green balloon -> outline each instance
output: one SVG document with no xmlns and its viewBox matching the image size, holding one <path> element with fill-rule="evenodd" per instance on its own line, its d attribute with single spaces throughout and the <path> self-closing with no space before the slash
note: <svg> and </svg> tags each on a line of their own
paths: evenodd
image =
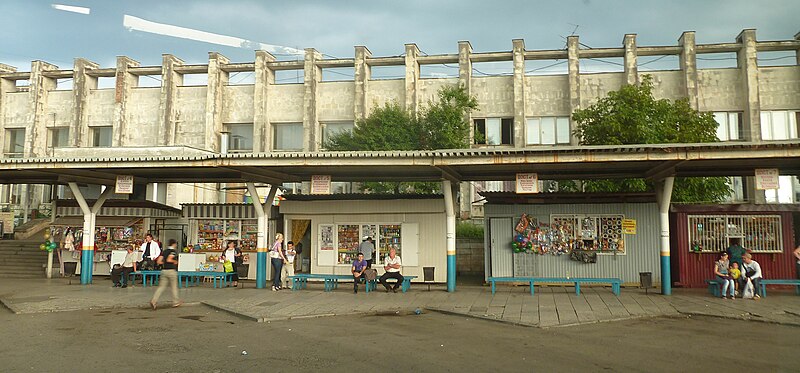
<svg viewBox="0 0 800 373">
<path fill-rule="evenodd" d="M 56 248 L 57 248 L 57 244 L 54 242 L 50 242 L 48 245 L 48 249 L 52 250 Z"/>
</svg>

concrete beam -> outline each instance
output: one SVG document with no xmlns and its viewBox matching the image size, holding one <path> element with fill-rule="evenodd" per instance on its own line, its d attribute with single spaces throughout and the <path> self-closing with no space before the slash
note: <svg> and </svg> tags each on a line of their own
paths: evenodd
<svg viewBox="0 0 800 373">
<path fill-rule="evenodd" d="M 413 113 L 417 113 L 419 104 L 418 99 L 418 84 L 420 77 L 420 66 L 418 62 L 420 51 L 416 44 L 405 44 L 405 109 Z"/>
<path fill-rule="evenodd" d="M 161 146 L 168 145 L 174 145 L 178 118 L 178 111 L 175 104 L 177 97 L 177 87 L 183 85 L 183 75 L 176 71 L 176 67 L 185 64 L 182 60 L 170 54 L 162 54 L 161 85 L 161 94 L 159 110 L 159 134 L 156 144 Z"/>
<path fill-rule="evenodd" d="M 128 125 L 127 116 L 127 105 L 133 89 L 138 86 L 139 80 L 139 76 L 131 73 L 131 69 L 137 68 L 141 63 L 126 56 L 118 56 L 116 62 L 115 87 L 115 98 L 113 122 L 113 137 L 112 144 L 116 147 L 126 146 L 127 142 Z M 87 146 L 91 143 L 88 127 L 82 128 L 82 138 L 81 143 Z"/>
<path fill-rule="evenodd" d="M 679 54 L 680 67 L 684 74 L 685 93 L 690 105 L 693 109 L 698 110 L 699 106 L 698 95 L 698 75 L 696 61 L 696 40 L 694 31 L 687 31 L 682 34 L 678 41 L 682 49 L 680 56 Z"/>
<path fill-rule="evenodd" d="M 800 48 L 799 48 L 795 50 L 796 56 L 796 64 L 799 65 L 800 65 Z M 800 32 L 798 32 L 798 33 L 794 35 L 795 40 L 800 41 Z"/>
<path fill-rule="evenodd" d="M 58 70 L 57 66 L 50 64 L 46 62 L 37 60 L 32 62 L 31 69 L 31 77 L 29 81 L 29 99 L 28 103 L 29 107 L 27 125 L 25 136 L 24 157 L 40 157 L 46 155 L 47 143 L 47 132 L 45 116 L 45 109 L 49 92 L 55 89 L 57 84 L 56 79 L 46 78 L 43 73 L 50 70 Z"/>
<path fill-rule="evenodd" d="M 632 85 L 639 83 L 638 72 L 637 57 L 636 34 L 626 34 L 623 41 L 624 45 L 624 72 L 627 84 Z"/>
<path fill-rule="evenodd" d="M 228 58 L 219 53 L 214 52 L 210 52 L 209 57 L 206 102 L 205 139 L 205 148 L 212 151 L 217 152 L 221 151 L 220 143 L 223 130 L 222 116 L 223 108 L 223 91 L 229 80 L 229 73 L 221 69 L 221 66 L 230 62 Z"/>
<path fill-rule="evenodd" d="M 321 69 L 316 62 L 322 59 L 322 54 L 312 48 L 305 49 L 304 70 L 304 85 L 303 116 L 304 140 L 304 151 L 318 151 L 321 140 L 321 134 L 319 130 L 319 123 L 317 115 L 318 89 L 318 85 L 322 77 L 322 73 Z"/>
<path fill-rule="evenodd" d="M 568 61 L 568 77 L 570 110 L 570 114 L 574 113 L 577 110 L 581 108 L 581 95 L 580 72 L 580 47 L 579 36 L 573 35 L 567 37 Z M 572 115 L 570 115 L 570 129 L 571 133 L 570 140 L 571 145 L 576 146 L 580 144 L 581 139 L 573 133 L 577 127 L 577 123 L 572 119 Z"/>
<path fill-rule="evenodd" d="M 526 100 L 525 96 L 525 47 L 524 40 L 515 38 L 512 42 L 513 48 L 513 85 L 514 97 L 513 102 L 514 114 L 513 123 L 514 121 L 513 139 L 515 147 L 520 148 L 525 146 L 525 104 Z"/>
<path fill-rule="evenodd" d="M 0 159 L 4 158 L 5 148 L 5 123 L 4 125 L 6 114 L 5 116 L 4 107 L 5 97 L 7 93 L 14 92 L 16 89 L 16 82 L 10 79 L 0 78 L 0 148 Z M 16 71 L 16 68 L 10 65 L 0 64 L 0 74 L 8 73 L 12 73 Z"/>
<path fill-rule="evenodd" d="M 73 119 L 71 122 L 69 132 L 70 138 L 70 144 L 75 147 L 80 147 L 89 143 L 83 139 L 88 136 L 88 117 L 87 100 L 89 92 L 93 89 L 97 89 L 98 83 L 98 78 L 88 75 L 88 71 L 99 68 L 98 64 L 82 58 L 76 58 L 74 61 L 73 74 L 73 94 L 74 106 Z"/>
<path fill-rule="evenodd" d="M 355 92 L 354 105 L 354 117 L 356 122 L 365 119 L 369 113 L 369 109 L 367 99 L 369 82 L 371 78 L 371 68 L 368 61 L 372 56 L 371 51 L 364 46 L 355 46 L 355 52 L 354 75 Z"/>
<path fill-rule="evenodd" d="M 275 83 L 275 72 L 269 67 L 269 63 L 275 61 L 275 57 L 266 51 L 256 51 L 254 94 L 254 120 L 253 129 L 254 133 L 253 150 L 255 153 L 272 151 L 272 134 L 270 126 L 269 115 L 268 98 L 271 88 Z"/>
</svg>

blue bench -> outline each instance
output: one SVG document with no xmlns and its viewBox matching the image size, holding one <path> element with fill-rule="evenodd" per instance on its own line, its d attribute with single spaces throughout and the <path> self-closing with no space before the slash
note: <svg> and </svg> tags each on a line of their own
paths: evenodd
<svg viewBox="0 0 800 373">
<path fill-rule="evenodd" d="M 141 276 L 143 284 L 143 287 L 147 287 L 148 283 L 148 278 L 150 279 L 149 283 L 154 286 L 158 284 L 161 272 L 160 270 L 145 270 L 132 272 L 130 274 L 131 283 L 135 283 L 136 276 Z"/>
<path fill-rule="evenodd" d="M 352 275 L 317 274 L 297 274 L 288 277 L 292 280 L 292 289 L 293 291 L 307 288 L 308 279 L 315 279 L 322 280 L 324 284 L 324 291 L 329 292 L 338 288 L 338 284 L 340 280 L 346 281 L 353 279 Z M 404 279 L 401 285 L 401 290 L 405 293 L 410 288 L 411 280 L 416 278 L 419 276 L 404 276 Z M 367 282 L 366 289 L 366 293 L 376 289 L 377 285 L 377 280 L 372 280 Z"/>
<path fill-rule="evenodd" d="M 708 286 L 708 292 L 712 294 L 713 296 L 718 298 L 721 297 L 721 283 L 719 280 L 715 279 L 710 279 L 712 280 L 705 280 L 705 282 Z"/>
<path fill-rule="evenodd" d="M 791 285 L 795 286 L 796 295 L 800 295 L 800 279 L 761 279 L 759 285 L 760 289 L 757 289 L 761 296 L 762 297 L 766 297 L 766 285 Z"/>
<path fill-rule="evenodd" d="M 189 287 L 190 285 L 197 285 L 200 281 L 201 278 L 209 277 L 213 277 L 213 287 L 216 288 L 228 287 L 229 278 L 231 281 L 235 273 L 231 272 L 201 271 L 178 271 L 178 279 L 179 287 Z M 184 282 L 186 286 L 183 286 Z"/>
<path fill-rule="evenodd" d="M 621 280 L 617 278 L 586 278 L 578 277 L 574 278 L 542 277 L 489 277 L 488 280 L 491 284 L 492 290 L 492 294 L 496 294 L 496 284 L 499 282 L 507 282 L 516 283 L 520 282 L 529 284 L 532 297 L 535 292 L 535 283 L 570 283 L 574 285 L 576 293 L 576 295 L 580 295 L 580 287 L 582 283 L 609 283 L 612 287 L 612 292 L 619 297 L 620 294 Z"/>
</svg>

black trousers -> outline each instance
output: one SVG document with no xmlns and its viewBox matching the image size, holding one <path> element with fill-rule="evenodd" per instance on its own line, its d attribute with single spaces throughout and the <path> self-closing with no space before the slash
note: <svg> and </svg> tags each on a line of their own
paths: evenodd
<svg viewBox="0 0 800 373">
<path fill-rule="evenodd" d="M 361 276 L 356 277 L 355 273 L 354 275 L 353 273 L 354 283 L 354 289 L 356 289 L 357 290 L 359 282 L 365 281 L 365 274 L 362 273 Z"/>
<path fill-rule="evenodd" d="M 133 272 L 133 267 L 122 267 L 122 273 L 121 284 L 126 286 L 131 273 Z"/>
<path fill-rule="evenodd" d="M 374 260 L 375 259 L 368 259 L 367 261 L 366 259 L 367 265 L 367 267 L 368 269 L 372 267 Z"/>
<path fill-rule="evenodd" d="M 379 279 L 379 281 L 384 287 L 388 289 L 390 288 L 387 280 L 391 278 L 396 279 L 397 281 L 392 288 L 396 289 L 400 288 L 404 278 L 399 272 L 385 272 Z"/>
</svg>

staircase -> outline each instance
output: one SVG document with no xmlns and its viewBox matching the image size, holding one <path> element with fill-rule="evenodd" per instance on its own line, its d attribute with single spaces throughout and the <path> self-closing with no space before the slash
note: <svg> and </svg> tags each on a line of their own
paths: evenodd
<svg viewBox="0 0 800 373">
<path fill-rule="evenodd" d="M 0 240 L 0 278 L 45 278 L 45 266 L 47 262 L 48 251 L 39 250 L 39 245 L 45 240 Z M 58 275 L 59 267 L 57 256 L 54 252 L 53 263 L 53 274 Z"/>
</svg>

